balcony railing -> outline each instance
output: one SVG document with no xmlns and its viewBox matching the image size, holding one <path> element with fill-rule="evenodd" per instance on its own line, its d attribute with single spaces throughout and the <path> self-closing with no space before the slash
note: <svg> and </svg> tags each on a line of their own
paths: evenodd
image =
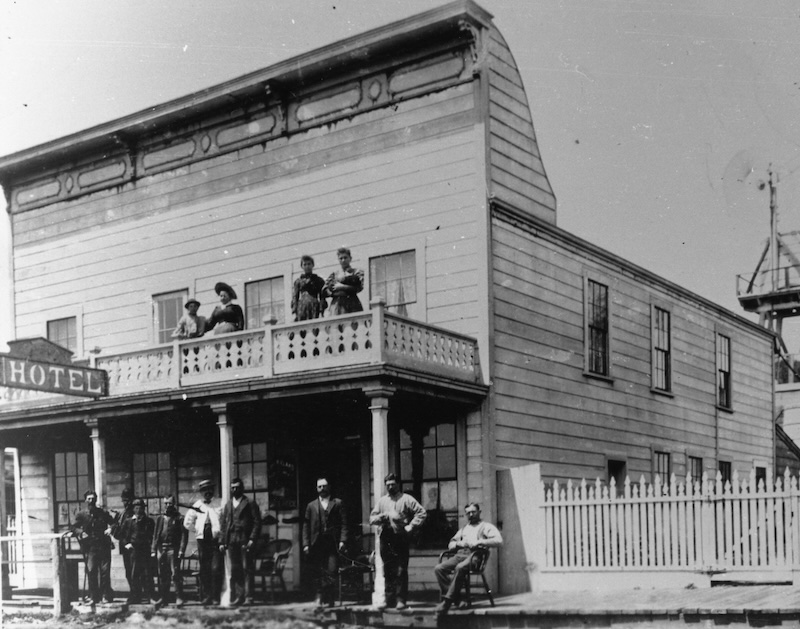
<svg viewBox="0 0 800 629">
<path fill-rule="evenodd" d="M 186 387 L 194 385 L 253 378 L 265 378 L 371 364 L 389 364 L 469 382 L 480 381 L 477 341 L 467 336 L 386 312 L 381 304 L 375 304 L 370 311 L 288 324 L 284 324 L 216 336 L 208 336 L 95 359 L 95 367 L 107 371 L 109 378 L 109 395 L 117 395 Z"/>
<path fill-rule="evenodd" d="M 800 290 L 800 266 L 785 266 L 774 270 L 769 269 L 761 270 L 757 273 L 752 273 L 737 275 L 736 281 L 737 285 L 737 297 L 743 297 L 761 295 L 777 292 L 795 290 Z"/>
</svg>

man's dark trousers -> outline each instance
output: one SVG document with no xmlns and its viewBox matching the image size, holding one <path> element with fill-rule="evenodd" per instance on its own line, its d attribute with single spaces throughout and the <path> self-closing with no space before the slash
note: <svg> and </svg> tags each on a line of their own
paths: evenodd
<svg viewBox="0 0 800 629">
<path fill-rule="evenodd" d="M 384 566 L 385 589 L 387 606 L 394 607 L 398 601 L 407 602 L 408 586 L 409 540 L 407 535 L 397 533 L 390 529 L 384 529 L 380 536 L 380 551 Z"/>
</svg>

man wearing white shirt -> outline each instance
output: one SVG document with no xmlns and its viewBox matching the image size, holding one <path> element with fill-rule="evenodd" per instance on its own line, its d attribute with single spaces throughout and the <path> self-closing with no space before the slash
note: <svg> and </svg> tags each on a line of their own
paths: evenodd
<svg viewBox="0 0 800 629">
<path fill-rule="evenodd" d="M 199 562 L 199 573 L 204 605 L 219 604 L 222 585 L 223 572 L 222 557 L 219 547 L 221 535 L 220 507 L 213 502 L 215 483 L 210 480 L 205 480 L 200 483 L 199 488 L 203 498 L 195 502 L 184 518 L 184 525 L 187 530 L 195 532 Z"/>
</svg>

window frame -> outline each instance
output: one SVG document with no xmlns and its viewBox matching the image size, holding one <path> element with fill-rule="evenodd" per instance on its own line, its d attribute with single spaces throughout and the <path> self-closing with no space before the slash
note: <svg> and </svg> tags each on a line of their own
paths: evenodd
<svg viewBox="0 0 800 629">
<path fill-rule="evenodd" d="M 174 340 L 171 335 L 184 312 L 185 305 L 189 298 L 189 288 L 183 288 L 174 290 L 157 293 L 150 296 L 151 300 L 151 323 L 152 337 L 155 344 L 162 345 L 172 343 Z M 163 297 L 165 302 L 167 297 L 172 297 L 179 301 L 179 305 L 178 316 L 174 326 L 162 329 L 167 336 L 164 341 L 160 340 L 161 326 L 159 306 Z"/>
<path fill-rule="evenodd" d="M 704 464 L 704 458 L 696 453 L 686 453 L 686 475 L 691 478 L 693 485 L 698 482 L 702 483 L 702 476 L 705 471 Z M 694 462 L 699 462 L 699 474 L 695 477 L 693 466 Z"/>
<path fill-rule="evenodd" d="M 612 305 L 612 283 L 607 279 L 592 273 L 584 273 L 583 280 L 583 311 L 584 357 L 583 372 L 585 376 L 602 380 L 613 381 L 612 364 L 612 344 L 613 332 L 612 320 L 613 316 Z M 606 373 L 601 373 L 592 370 L 592 346 L 591 305 L 590 298 L 592 294 L 590 289 L 592 284 L 596 284 L 605 288 L 606 306 L 606 324 L 604 349 L 606 364 Z"/>
<path fill-rule="evenodd" d="M 717 471 L 720 472 L 723 484 L 723 486 L 725 482 L 732 482 L 733 478 L 733 465 L 731 461 L 726 459 L 719 459 L 717 462 Z M 723 466 L 727 466 L 727 472 L 723 471 Z"/>
<path fill-rule="evenodd" d="M 287 274 L 283 272 L 258 278 L 244 283 L 243 293 L 243 310 L 245 329 L 256 329 L 265 327 L 267 325 L 262 319 L 257 326 L 249 326 L 249 310 L 250 306 L 248 296 L 248 287 L 256 285 L 262 282 L 281 280 L 283 284 L 282 291 L 273 291 L 273 297 L 275 292 L 282 293 L 281 298 L 273 300 L 271 303 L 277 303 L 282 302 L 283 308 L 283 321 L 278 320 L 276 324 L 279 325 L 286 323 L 291 323 L 290 319 L 291 309 L 291 296 L 292 284 L 296 277 L 292 274 L 288 275 L 291 281 L 287 281 Z M 302 272 L 301 270 L 297 275 L 298 278 Z M 258 308 L 262 308 L 260 302 Z"/>
<path fill-rule="evenodd" d="M 659 446 L 653 446 L 651 449 L 651 478 L 653 483 L 657 474 L 658 474 L 661 480 L 661 486 L 669 484 L 674 467 L 674 458 L 672 452 L 667 448 Z M 658 470 L 658 458 L 663 455 L 667 457 L 668 469 L 667 473 L 663 476 Z"/>
<path fill-rule="evenodd" d="M 171 449 L 150 449 L 146 450 L 137 450 L 133 452 L 130 461 L 130 482 L 136 497 L 145 501 L 147 514 L 163 513 L 163 500 L 167 495 L 174 494 L 179 501 L 177 477 L 177 460 L 176 453 Z M 170 458 L 167 467 L 163 468 L 157 464 L 156 470 L 159 480 L 156 495 L 149 492 L 139 492 L 137 485 L 137 474 L 143 474 L 147 488 L 147 477 L 150 470 L 146 464 L 148 455 L 155 455 L 157 463 L 161 454 L 165 454 Z M 162 494 L 160 482 L 163 474 L 169 479 L 169 490 Z M 139 455 L 145 463 L 143 470 L 137 470 L 136 460 Z M 155 508 L 151 507 L 155 503 Z"/>
<path fill-rule="evenodd" d="M 94 489 L 94 472 L 93 453 L 89 450 L 73 449 L 52 452 L 51 459 L 52 470 L 53 522 L 53 528 L 55 532 L 68 530 L 69 526 L 74 523 L 73 519 L 74 513 L 83 509 L 85 504 L 84 493 L 89 489 Z M 67 455 L 82 455 L 86 457 L 87 473 L 74 475 L 75 479 L 86 478 L 84 487 L 80 487 L 80 482 L 76 479 L 76 496 L 74 500 L 68 497 L 64 500 L 58 500 L 58 489 L 59 479 L 71 477 L 66 474 L 60 477 L 58 473 L 58 464 L 56 458 L 61 455 L 65 457 L 64 463 L 65 471 L 68 466 L 66 459 Z M 67 504 L 68 514 L 68 525 L 60 524 L 60 504 Z M 70 511 L 70 505 L 77 507 L 76 511 Z M 79 465 L 76 457 L 76 470 Z"/>
<path fill-rule="evenodd" d="M 353 249 L 355 255 L 358 259 L 353 261 L 353 266 L 364 270 L 364 282 L 368 297 L 361 302 L 367 310 L 370 306 L 369 301 L 370 287 L 372 283 L 369 263 L 371 258 L 414 250 L 415 255 L 416 269 L 416 303 L 407 305 L 408 318 L 427 323 L 427 279 L 426 274 L 427 262 L 426 257 L 427 253 L 426 240 L 425 236 L 411 236 L 392 239 L 390 243 L 385 242 L 371 243 L 359 246 Z"/>
<path fill-rule="evenodd" d="M 368 257 L 367 264 L 369 274 L 365 274 L 365 283 L 368 277 L 367 291 L 369 303 L 378 296 L 382 297 L 385 301 L 385 307 L 387 311 L 404 316 L 408 316 L 409 307 L 413 312 L 414 306 L 418 301 L 417 278 L 417 254 L 416 249 L 412 248 L 388 253 L 384 253 Z M 414 300 L 395 304 L 390 304 L 387 296 L 383 295 L 373 295 L 372 276 L 372 268 L 373 260 L 386 259 L 392 257 L 398 257 L 410 253 L 414 255 L 413 275 L 405 276 L 401 275 L 398 279 L 401 280 L 407 277 L 413 277 L 414 281 Z M 401 307 L 405 313 L 399 311 Z"/>
<path fill-rule="evenodd" d="M 672 396 L 674 389 L 674 381 L 673 372 L 674 368 L 672 322 L 673 315 L 671 307 L 658 303 L 652 303 L 651 308 L 650 328 L 651 338 L 651 391 L 658 394 Z M 664 314 L 668 319 L 667 338 L 668 346 L 666 350 L 659 346 L 658 329 L 660 312 Z M 657 379 L 660 372 L 657 369 L 657 357 L 661 354 L 657 353 L 661 351 L 666 358 L 666 364 L 663 368 L 665 386 L 661 387 Z"/>
<path fill-rule="evenodd" d="M 270 509 L 269 476 L 270 450 L 268 441 L 265 439 L 261 440 L 252 440 L 234 444 L 234 453 L 233 462 L 234 478 L 242 478 L 245 488 L 246 495 L 260 506 L 262 517 L 266 516 Z M 263 488 L 257 488 L 254 480 L 255 476 L 253 464 L 263 463 L 265 469 L 264 474 L 265 484 Z M 264 459 L 254 459 L 254 446 L 264 446 Z M 250 460 L 240 460 L 240 450 L 245 447 L 249 447 L 250 453 Z M 251 470 L 250 482 L 247 481 L 248 476 L 241 473 L 241 466 L 249 466 Z"/>
<path fill-rule="evenodd" d="M 45 320 L 44 325 L 44 330 L 41 337 L 52 341 L 48 334 L 48 323 L 74 318 L 75 320 L 76 342 L 76 347 L 73 351 L 73 360 L 79 360 L 85 357 L 84 344 L 83 317 L 83 310 L 81 306 L 74 308 L 69 308 L 59 312 L 59 316 L 55 318 Z"/>
<path fill-rule="evenodd" d="M 733 411 L 733 383 L 732 372 L 733 362 L 732 358 L 733 340 L 732 336 L 727 329 L 718 327 L 715 331 L 715 383 L 716 405 L 721 410 L 730 412 Z M 722 339 L 727 340 L 727 372 L 722 371 L 720 345 Z M 720 379 L 723 373 L 727 373 L 727 401 L 722 398 L 720 384 Z"/>
</svg>

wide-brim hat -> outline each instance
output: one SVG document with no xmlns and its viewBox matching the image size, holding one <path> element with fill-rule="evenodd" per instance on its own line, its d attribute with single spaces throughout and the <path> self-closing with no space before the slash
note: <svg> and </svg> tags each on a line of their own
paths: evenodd
<svg viewBox="0 0 800 629">
<path fill-rule="evenodd" d="M 201 304 L 199 301 L 193 298 L 191 298 L 186 302 L 184 307 L 187 308 L 188 308 L 190 304 L 195 304 L 199 307 Z"/>
<path fill-rule="evenodd" d="M 206 489 L 212 489 L 215 487 L 215 483 L 213 481 L 209 480 L 204 480 L 199 483 L 199 487 L 200 491 L 202 491 Z"/>
<path fill-rule="evenodd" d="M 236 299 L 237 295 L 230 285 L 224 282 L 216 282 L 214 289 L 218 296 L 220 292 L 224 290 L 232 299 Z"/>
</svg>

